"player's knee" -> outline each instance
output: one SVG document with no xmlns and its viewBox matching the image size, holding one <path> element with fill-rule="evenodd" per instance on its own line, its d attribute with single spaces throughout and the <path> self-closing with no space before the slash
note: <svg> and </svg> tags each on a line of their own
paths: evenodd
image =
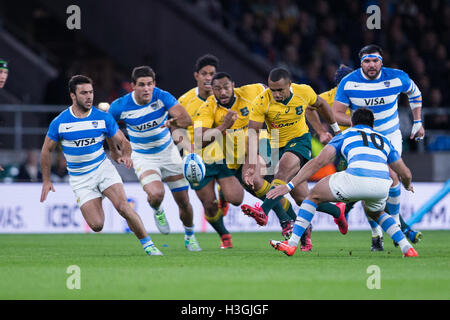
<svg viewBox="0 0 450 320">
<path fill-rule="evenodd" d="M 89 223 L 88 223 L 90 228 L 95 232 L 100 232 L 103 228 L 103 222 L 91 222 Z"/>
<path fill-rule="evenodd" d="M 152 192 L 148 193 L 148 201 L 151 203 L 160 203 L 163 201 L 164 197 L 164 189 L 154 189 L 156 190 L 152 190 Z"/>
<path fill-rule="evenodd" d="M 243 192 L 236 192 L 231 195 L 227 196 L 225 196 L 225 200 L 231 204 L 235 206 L 239 206 L 242 203 L 244 195 Z"/>
<path fill-rule="evenodd" d="M 217 213 L 218 208 L 218 204 L 214 201 L 205 201 L 202 203 L 205 211 L 205 215 L 209 217 L 214 217 Z"/>
</svg>

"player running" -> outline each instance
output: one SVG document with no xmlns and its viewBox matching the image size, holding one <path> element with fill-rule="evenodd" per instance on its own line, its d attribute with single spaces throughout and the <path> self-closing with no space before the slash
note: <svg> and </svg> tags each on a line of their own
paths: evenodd
<svg viewBox="0 0 450 320">
<path fill-rule="evenodd" d="M 409 191 L 414 191 L 411 182 L 411 173 L 388 138 L 374 130 L 374 115 L 368 108 L 360 108 L 353 113 L 351 120 L 354 126 L 339 135 L 335 136 L 321 152 L 319 156 L 308 162 L 288 184 L 279 186 L 268 193 L 268 198 L 275 199 L 289 192 L 297 185 L 305 182 L 319 169 L 332 161 L 337 154 L 342 154 L 348 162 L 347 170 L 333 174 L 322 179 L 315 185 L 301 205 L 294 228 L 292 237 L 287 241 L 270 240 L 270 244 L 277 250 L 282 252 L 291 257 L 296 251 L 300 238 L 312 220 L 319 204 L 326 201 L 354 201 L 363 200 L 366 214 L 376 221 L 393 240 L 400 245 L 401 251 L 405 257 L 415 257 L 419 255 L 406 239 L 393 217 L 383 211 L 385 207 L 392 181 L 389 176 L 389 166 L 399 175 L 404 186 Z"/>
<path fill-rule="evenodd" d="M 165 192 L 163 181 L 167 184 L 179 208 L 180 219 L 184 225 L 185 233 L 185 247 L 190 251 L 202 251 L 194 234 L 193 212 L 188 195 L 188 181 L 183 177 L 182 159 L 173 141 L 169 127 L 185 128 L 192 124 L 191 119 L 183 106 L 169 93 L 156 87 L 155 72 L 148 66 L 135 67 L 131 75 L 133 91 L 113 102 L 108 111 L 116 121 L 122 120 L 126 125 L 132 149 L 131 157 L 133 161 L 135 172 L 148 197 L 148 201 L 153 210 L 156 224 L 161 233 L 168 234 L 170 230 L 164 211 L 161 207 Z M 120 150 L 110 145 L 113 159 L 120 157 Z"/>
<path fill-rule="evenodd" d="M 241 204 L 243 197 L 243 188 L 227 167 L 223 160 L 223 151 L 217 152 L 217 142 L 213 142 L 201 150 L 198 151 L 205 163 L 206 171 L 204 179 L 200 183 L 190 184 L 202 203 L 204 210 L 205 218 L 219 235 L 221 240 L 220 248 L 224 249 L 228 249 L 233 247 L 231 234 L 224 225 L 223 218 L 228 208 L 228 202 L 237 205 Z M 199 58 L 196 63 L 194 77 L 197 83 L 197 87 L 190 90 L 181 96 L 177 101 L 185 107 L 193 122 L 195 124 L 198 112 L 200 108 L 212 94 L 212 78 L 216 73 L 219 61 L 215 56 L 208 54 Z M 190 152 L 194 152 L 194 125 L 187 127 L 189 144 L 182 147 Z M 220 187 L 220 194 L 229 202 L 221 201 L 217 201 L 215 191 L 215 182 L 217 181 Z"/>
<path fill-rule="evenodd" d="M 196 124 L 196 132 L 195 143 L 201 146 L 205 146 L 214 141 L 219 141 L 219 147 L 217 151 L 222 153 L 226 161 L 226 165 L 222 167 L 222 175 L 231 176 L 246 188 L 247 190 L 260 199 L 264 199 L 266 194 L 269 189 L 270 183 L 261 176 L 258 176 L 255 180 L 255 186 L 254 190 L 247 188 L 242 181 L 242 164 L 244 163 L 246 154 L 246 141 L 248 126 L 248 122 L 252 101 L 266 89 L 263 84 L 253 84 L 235 88 L 234 83 L 230 75 L 224 72 L 220 72 L 215 74 L 212 80 L 212 87 L 214 95 L 208 98 L 206 102 L 200 109 L 196 121 L 199 122 L 199 128 Z M 289 237 L 292 231 L 295 214 L 290 203 L 287 199 L 275 203 L 274 210 L 280 221 L 283 236 Z M 243 199 L 243 192 L 241 193 L 241 188 L 237 188 L 230 193 L 237 192 L 240 196 L 240 204 Z M 226 200 L 234 204 L 238 201 L 233 202 L 225 197 Z"/>
<path fill-rule="evenodd" d="M 327 103 L 315 93 L 311 87 L 307 85 L 292 84 L 289 71 L 282 68 L 274 68 L 269 75 L 268 82 L 269 88 L 254 100 L 252 110 L 249 117 L 249 146 L 257 146 L 257 137 L 265 122 L 271 136 L 271 149 L 279 149 L 279 157 L 278 170 L 275 174 L 272 184 L 268 189 L 284 184 L 292 178 L 311 157 L 311 134 L 305 120 L 305 113 L 317 108 L 336 133 L 340 131 L 333 114 Z M 263 226 L 267 224 L 268 214 L 273 207 L 278 201 L 266 198 L 261 206 L 252 206 L 245 204 L 241 206 L 243 213 L 255 219 L 258 224 Z M 255 187 L 255 181 L 258 171 L 255 161 L 259 150 L 255 147 L 249 148 L 247 158 L 243 170 L 244 182 L 249 185 Z M 348 227 L 344 214 L 345 206 L 342 202 L 339 206 L 329 203 L 323 203 L 318 210 L 328 213 L 334 217 L 342 234 L 347 233 Z M 300 184 L 290 193 L 299 206 L 308 194 L 308 186 L 306 181 Z M 329 134 L 327 131 L 321 140 L 326 141 Z M 279 139 L 275 140 L 275 133 L 278 134 Z"/>
<path fill-rule="evenodd" d="M 375 118 L 374 129 L 389 138 L 397 151 L 402 155 L 402 141 L 398 113 L 398 97 L 402 92 L 407 95 L 414 119 L 410 139 L 420 140 L 424 138 L 425 132 L 421 119 L 422 99 L 421 92 L 409 75 L 402 70 L 383 67 L 382 49 L 376 45 L 368 45 L 360 50 L 359 55 L 362 66 L 345 77 L 338 86 L 333 105 L 334 113 L 339 124 L 349 126 L 351 123 L 350 118 L 346 113 L 348 108 L 354 111 L 362 107 L 367 107 L 373 111 Z M 394 218 L 398 225 L 401 225 L 399 212 L 401 188 L 398 178 L 394 171 L 390 169 L 390 176 L 393 181 L 387 202 L 387 210 Z M 382 251 L 382 233 L 375 222 L 371 222 L 373 237 L 377 248 Z M 403 231 L 413 243 L 417 243 L 422 237 L 422 233 L 405 226 Z"/>
<path fill-rule="evenodd" d="M 103 146 L 105 138 L 110 138 L 121 148 L 122 154 L 117 160 L 128 168 L 132 167 L 130 143 L 119 129 L 117 124 L 109 114 L 92 107 L 93 99 L 93 84 L 90 78 L 80 75 L 76 75 L 69 80 L 69 88 L 72 105 L 64 111 L 51 122 L 41 152 L 41 167 L 43 182 L 40 201 L 44 203 L 50 190 L 55 191 L 50 179 L 51 163 L 51 154 L 60 142 L 62 150 L 67 161 L 67 169 L 70 177 L 69 181 L 77 200 L 79 206 L 84 218 L 91 229 L 96 232 L 100 232 L 104 224 L 104 212 L 102 206 L 102 200 L 105 195 L 112 203 L 121 216 L 125 218 L 129 226 L 141 243 L 147 255 L 163 255 L 153 243 L 144 226 L 139 216 L 129 204 L 123 187 L 122 180 L 116 169 L 106 156 Z"/>
</svg>

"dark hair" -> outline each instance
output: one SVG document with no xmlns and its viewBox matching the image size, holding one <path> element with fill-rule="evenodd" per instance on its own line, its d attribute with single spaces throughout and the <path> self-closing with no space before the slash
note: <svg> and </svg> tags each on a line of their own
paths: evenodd
<svg viewBox="0 0 450 320">
<path fill-rule="evenodd" d="M 84 84 L 93 84 L 93 83 L 92 79 L 86 76 L 82 75 L 74 75 L 76 76 L 72 76 L 68 84 L 69 89 L 69 93 L 71 93 L 75 94 L 77 85 Z"/>
<path fill-rule="evenodd" d="M 140 67 L 135 67 L 132 72 L 131 78 L 133 83 L 136 84 L 137 79 L 141 77 L 151 77 L 154 81 L 155 79 L 155 75 L 156 75 L 152 68 L 148 66 L 138 66 Z"/>
<path fill-rule="evenodd" d="M 377 45 L 373 44 L 371 44 L 364 47 L 360 50 L 358 55 L 360 59 L 364 56 L 364 55 L 378 52 L 382 57 L 383 55 L 383 51 L 381 47 Z"/>
<path fill-rule="evenodd" d="M 353 69 L 343 64 L 341 64 L 335 73 L 334 80 L 335 85 L 337 86 L 345 76 L 353 71 Z"/>
<path fill-rule="evenodd" d="M 284 79 L 289 81 L 291 78 L 290 72 L 286 69 L 282 68 L 275 68 L 271 70 L 269 74 L 269 80 L 274 82 Z"/>
<path fill-rule="evenodd" d="M 217 69 L 219 63 L 219 59 L 213 55 L 209 54 L 206 54 L 197 59 L 195 66 L 195 71 L 197 72 L 206 66 L 212 66 L 216 68 Z"/>
<path fill-rule="evenodd" d="M 366 108 L 359 108 L 354 112 L 353 113 L 351 119 L 353 126 L 360 125 L 365 125 L 369 126 L 373 128 L 374 122 L 374 115 L 372 111 L 370 109 Z"/>
<path fill-rule="evenodd" d="M 232 83 L 233 81 L 231 77 L 228 73 L 224 72 L 219 72 L 215 74 L 212 79 L 211 82 L 212 83 L 216 80 L 224 78 L 228 78 Z"/>
</svg>

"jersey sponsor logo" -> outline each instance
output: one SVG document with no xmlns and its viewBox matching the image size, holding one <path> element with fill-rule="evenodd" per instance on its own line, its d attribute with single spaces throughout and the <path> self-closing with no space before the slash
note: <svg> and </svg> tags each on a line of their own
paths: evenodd
<svg viewBox="0 0 450 320">
<path fill-rule="evenodd" d="M 155 120 L 136 126 L 135 128 L 140 131 L 145 130 L 158 126 L 160 124 Z"/>
<path fill-rule="evenodd" d="M 273 122 L 271 124 L 272 128 L 281 128 L 290 126 L 295 124 L 299 121 L 293 121 L 295 122 L 283 123 L 277 124 Z"/>
<path fill-rule="evenodd" d="M 75 140 L 73 141 L 76 147 L 82 147 L 91 145 L 96 143 L 96 139 L 94 138 L 87 138 L 83 139 Z"/>
<path fill-rule="evenodd" d="M 368 106 L 373 106 L 385 104 L 385 102 L 384 98 L 380 98 L 376 97 L 378 98 L 372 98 L 366 99 L 365 97 L 364 101 L 367 107 Z"/>
</svg>

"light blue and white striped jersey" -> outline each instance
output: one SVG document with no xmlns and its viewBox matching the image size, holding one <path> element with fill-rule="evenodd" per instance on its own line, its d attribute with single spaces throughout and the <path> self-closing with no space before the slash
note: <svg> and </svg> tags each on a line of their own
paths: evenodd
<svg viewBox="0 0 450 320">
<path fill-rule="evenodd" d="M 114 101 L 109 108 L 109 112 L 117 121 L 122 120 L 125 122 L 131 145 L 133 151 L 145 154 L 153 154 L 158 153 L 164 150 L 173 142 L 169 128 L 161 128 L 168 118 L 168 110 L 179 102 L 169 93 L 156 87 L 153 90 L 152 100 L 147 104 L 143 105 L 138 105 L 134 98 L 134 91 Z"/>
<path fill-rule="evenodd" d="M 68 172 L 72 176 L 82 175 L 93 171 L 99 167 L 101 163 L 105 160 L 106 156 L 103 146 L 105 136 L 109 138 L 113 136 L 117 133 L 118 127 L 117 123 L 108 113 L 101 111 L 93 106 L 88 116 L 84 118 L 78 118 L 73 114 L 71 106 L 59 115 L 51 122 L 47 135 L 49 138 L 57 142 L 61 141 L 62 150 L 66 159 Z"/>
<path fill-rule="evenodd" d="M 373 80 L 369 80 L 364 76 L 361 68 L 354 71 L 342 79 L 337 89 L 335 100 L 349 106 L 352 112 L 359 108 L 366 107 L 373 111 L 375 119 L 374 129 L 384 135 L 388 135 L 399 129 L 398 106 L 398 97 L 400 93 L 404 93 L 408 95 L 410 104 L 421 103 L 421 93 L 415 84 L 410 78 L 408 74 L 401 70 L 382 67 L 378 78 Z"/>
<path fill-rule="evenodd" d="M 367 177 L 385 179 L 390 180 L 389 173 L 388 164 L 396 161 L 400 159 L 399 154 L 392 145 L 389 139 L 374 130 L 368 126 L 364 125 L 357 125 L 346 130 L 341 134 L 334 137 L 328 144 L 335 148 L 337 154 L 341 154 L 347 161 L 348 165 L 345 171 L 349 174 L 361 177 Z"/>
</svg>

